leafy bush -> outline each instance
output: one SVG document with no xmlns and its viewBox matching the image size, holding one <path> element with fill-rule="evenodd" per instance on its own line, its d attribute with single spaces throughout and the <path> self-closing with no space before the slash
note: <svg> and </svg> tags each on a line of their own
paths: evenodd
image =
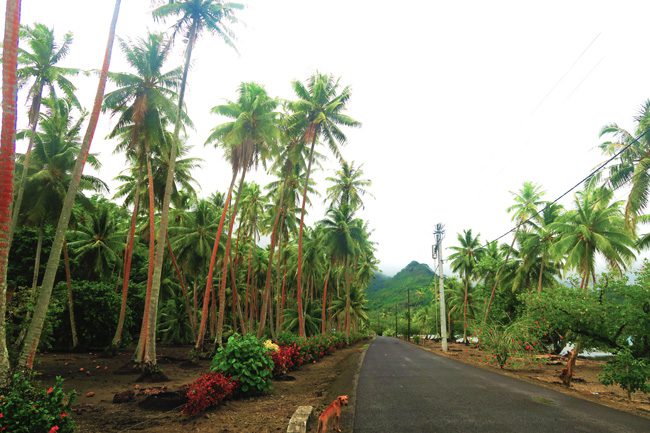
<svg viewBox="0 0 650 433">
<path fill-rule="evenodd" d="M 0 390 L 0 432 L 25 433 L 41 432 L 46 433 L 72 433 L 76 428 L 70 415 L 74 394 L 66 394 L 63 390 L 63 380 L 58 376 L 54 385 L 46 390 L 36 387 L 31 377 L 26 375 L 15 373 L 5 389 Z"/>
<path fill-rule="evenodd" d="M 228 340 L 224 347 L 219 348 L 212 361 L 211 370 L 232 377 L 239 385 L 239 390 L 245 394 L 267 393 L 271 387 L 271 380 L 274 365 L 268 350 L 261 340 L 250 334 L 242 337 L 238 334 L 233 334 Z"/>
<path fill-rule="evenodd" d="M 415 344 L 420 345 L 420 335 L 418 335 L 416 334 L 413 338 L 413 339 L 415 343 Z"/>
<path fill-rule="evenodd" d="M 480 342 L 482 348 L 492 354 L 498 366 L 502 369 L 513 355 L 519 355 L 524 356 L 536 351 L 536 347 L 542 346 L 537 341 L 536 329 L 535 325 L 531 325 L 528 321 L 522 319 L 514 322 L 508 325 L 490 324 L 484 326 L 481 332 Z"/>
<path fill-rule="evenodd" d="M 182 410 L 183 415 L 195 416 L 203 412 L 208 408 L 216 406 L 226 399 L 231 397 L 237 385 L 236 382 L 220 373 L 209 372 L 202 375 L 194 382 L 189 386 L 186 393 L 187 401 Z"/>
<path fill-rule="evenodd" d="M 287 346 L 279 346 L 278 351 L 271 351 L 271 356 L 274 364 L 273 375 L 275 377 L 280 377 L 285 375 L 296 368 L 300 365 L 300 349 L 294 344 Z"/>
<path fill-rule="evenodd" d="M 607 363 L 600 375 L 600 379 L 603 384 L 608 385 L 618 384 L 623 389 L 627 391 L 628 399 L 630 399 L 633 392 L 640 391 L 644 393 L 650 392 L 650 366 L 645 360 L 635 358 L 629 349 L 620 350 L 615 359 Z"/>
</svg>

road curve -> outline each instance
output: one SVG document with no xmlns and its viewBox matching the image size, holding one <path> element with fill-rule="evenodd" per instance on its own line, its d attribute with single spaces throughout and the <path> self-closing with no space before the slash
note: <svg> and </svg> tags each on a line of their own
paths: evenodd
<svg viewBox="0 0 650 433">
<path fill-rule="evenodd" d="M 571 433 L 575 432 L 596 433 L 613 432 L 650 433 L 650 420 L 573 397 L 542 387 L 427 352 L 394 338 L 378 337 L 367 350 L 358 383 L 354 433 L 384 433 L 471 432 L 504 433 L 508 432 Z"/>
</svg>

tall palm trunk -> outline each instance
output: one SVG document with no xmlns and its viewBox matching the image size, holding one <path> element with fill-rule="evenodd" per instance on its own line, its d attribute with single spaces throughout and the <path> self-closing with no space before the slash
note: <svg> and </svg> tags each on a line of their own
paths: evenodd
<svg viewBox="0 0 650 433">
<path fill-rule="evenodd" d="M 323 297 L 322 300 L 321 325 L 321 331 L 324 336 L 327 332 L 327 320 L 326 316 L 327 304 L 327 292 L 330 273 L 330 269 L 329 267 L 324 281 Z"/>
<path fill-rule="evenodd" d="M 13 186 L 17 106 L 17 82 L 16 77 L 21 5 L 21 0 L 6 0 L 5 24 L 2 59 L 2 126 L 0 138 L 0 385 L 4 385 L 7 381 L 10 369 L 10 363 L 6 340 L 6 323 L 5 319 L 7 298 L 7 275 L 9 246 L 11 234 L 7 228 L 11 222 L 11 210 L 13 195 Z"/>
<path fill-rule="evenodd" d="M 135 191 L 133 208 L 124 256 L 124 264 L 122 288 L 121 304 L 116 331 L 111 344 L 112 348 L 115 349 L 120 346 L 122 338 L 124 324 L 125 320 L 129 285 L 131 270 L 134 245 L 135 233 L 137 222 L 137 215 L 139 211 L 139 207 L 140 193 L 139 184 L 140 169 L 138 172 Z"/>
<path fill-rule="evenodd" d="M 152 170 L 149 144 L 145 144 L 145 155 L 147 171 L 148 211 L 149 237 L 148 254 L 148 259 L 147 282 L 142 323 L 138 345 L 136 350 L 135 359 L 136 363 L 144 363 L 150 334 L 149 332 L 151 308 L 153 277 L 155 258 L 155 200 Z"/>
<path fill-rule="evenodd" d="M 240 301 L 238 294 L 237 287 L 235 268 L 236 264 L 236 257 L 230 266 L 231 286 L 232 291 L 233 313 L 233 323 L 236 323 L 235 316 L 239 317 L 239 323 L 241 330 L 241 332 L 244 336 L 247 332 L 247 329 L 245 323 Z"/>
<path fill-rule="evenodd" d="M 543 254 L 542 257 L 542 262 L 540 268 L 540 273 L 538 279 L 538 285 L 537 289 L 538 293 L 541 293 L 542 291 L 542 285 L 543 275 L 545 264 L 545 258 Z"/>
<path fill-rule="evenodd" d="M 500 276 L 503 270 L 507 264 L 516 240 L 517 236 L 519 232 L 519 227 L 518 225 L 515 232 L 511 243 L 506 256 L 505 260 L 499 268 L 495 277 L 495 280 L 492 288 L 491 293 L 485 312 L 483 322 L 487 322 L 488 315 L 494 298 L 496 289 L 500 281 Z"/>
<path fill-rule="evenodd" d="M 193 314 L 191 310 L 186 282 L 182 271 L 178 264 L 177 260 L 173 252 L 170 240 L 167 234 L 166 240 L 168 251 L 180 285 L 183 299 L 184 307 L 186 311 L 190 325 L 192 334 L 192 339 L 195 339 L 196 325 Z"/>
<path fill-rule="evenodd" d="M 15 198 L 13 205 L 11 224 L 9 231 L 9 243 L 8 247 L 10 251 L 15 230 L 17 226 L 25 189 L 27 182 L 28 174 L 31 158 L 31 154 L 34 143 L 35 132 L 37 128 L 39 118 L 43 89 L 43 84 L 41 81 L 37 90 L 34 95 L 29 113 L 30 119 L 30 135 L 27 149 L 24 155 L 23 168 Z"/>
<path fill-rule="evenodd" d="M 72 340 L 72 349 L 76 349 L 78 345 L 78 339 L 74 309 L 74 304 L 73 291 L 71 277 L 70 263 L 68 254 L 67 243 L 68 242 L 64 241 L 63 250 L 65 272 L 66 280 L 67 292 L 67 296 L 69 312 L 69 316 Z"/>
<path fill-rule="evenodd" d="M 168 167 L 157 239 L 156 246 L 150 306 L 147 343 L 146 352 L 143 360 L 145 364 L 145 370 L 155 370 L 157 366 L 156 355 L 156 341 L 157 309 L 160 290 L 165 244 L 165 238 L 167 234 L 171 196 L 173 188 L 176 157 L 180 131 L 182 124 L 182 115 L 187 80 L 193 47 L 196 40 L 199 22 L 195 21 L 190 28 L 179 95 L 173 138 L 170 147 L 169 163 Z"/>
<path fill-rule="evenodd" d="M 351 300 L 350 296 L 351 284 L 351 276 L 349 270 L 348 271 L 349 263 L 346 258 L 345 269 L 345 292 L 346 296 L 345 315 L 345 327 L 346 337 L 350 337 L 350 316 Z"/>
<path fill-rule="evenodd" d="M 299 337 L 306 337 L 302 297 L 302 266 L 303 244 L 304 221 L 305 217 L 306 205 L 309 182 L 313 160 L 314 151 L 317 135 L 313 124 L 308 131 L 308 137 L 311 138 L 311 145 L 308 164 L 302 198 L 301 214 L 299 230 L 298 245 L 297 276 L 297 292 L 296 296 L 297 300 L 298 319 L 299 327 Z"/>
<path fill-rule="evenodd" d="M 212 251 L 210 261 L 208 268 L 208 273 L 206 281 L 206 285 L 204 293 L 201 320 L 195 346 L 195 350 L 201 350 L 204 340 L 208 315 L 208 310 L 210 302 L 210 297 L 213 286 L 213 275 L 220 240 L 222 233 L 225 220 L 230 202 L 231 201 L 233 188 L 236 180 L 237 173 L 233 171 L 233 174 L 219 222 L 215 240 Z"/>
<path fill-rule="evenodd" d="M 259 326 L 258 325 L 257 337 L 260 338 L 263 336 L 266 323 L 267 314 L 266 313 L 270 300 L 270 296 L 272 277 L 273 261 L 278 235 L 278 226 L 283 209 L 284 201 L 284 191 L 287 180 L 285 179 L 280 192 L 280 198 L 275 218 L 271 236 L 271 241 L 269 249 L 269 254 L 267 270 L 264 291 L 262 296 L 263 302 Z"/>
<path fill-rule="evenodd" d="M 278 305 L 277 322 L 278 323 L 276 327 L 278 333 L 282 332 L 282 328 L 284 323 L 284 309 L 286 302 L 286 283 L 287 271 L 285 266 L 283 273 L 281 287 L 280 299 L 277 302 Z"/>
<path fill-rule="evenodd" d="M 62 249 L 72 210 L 81 179 L 82 174 L 90 149 L 100 113 L 105 89 L 121 2 L 121 0 L 115 0 L 115 6 L 109 32 L 108 40 L 98 86 L 92 110 L 86 132 L 72 174 L 69 186 L 65 196 L 42 283 L 35 309 L 34 316 L 30 324 L 26 339 L 18 361 L 21 368 L 32 368 L 35 355 L 40 339 L 52 292 L 60 259 Z M 10 3 L 18 2 L 14 0 Z"/>
<path fill-rule="evenodd" d="M 217 326 L 215 344 L 222 346 L 222 337 L 225 312 L 227 275 L 229 262 L 233 228 L 237 214 L 238 206 L 242 191 L 247 170 L 247 166 L 244 166 L 240 179 L 235 201 L 233 206 L 230 220 L 227 241 L 222 266 L 222 280 L 220 281 L 218 305 L 219 310 L 217 320 Z"/>
<path fill-rule="evenodd" d="M 31 295 L 33 298 L 36 294 L 37 290 L 40 267 L 42 246 L 44 233 L 43 222 L 39 226 L 38 233 L 36 250 L 34 264 L 33 277 L 31 289 Z"/>
<path fill-rule="evenodd" d="M 463 340 L 466 345 L 468 343 L 467 338 L 467 329 L 468 323 L 467 319 L 468 301 L 469 278 L 466 274 L 465 278 L 464 291 L 463 315 L 464 322 L 463 325 Z"/>
</svg>

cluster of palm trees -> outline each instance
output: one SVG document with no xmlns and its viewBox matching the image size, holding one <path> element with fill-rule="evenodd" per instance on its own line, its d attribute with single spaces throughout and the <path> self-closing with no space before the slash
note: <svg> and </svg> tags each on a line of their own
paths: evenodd
<svg viewBox="0 0 650 433">
<path fill-rule="evenodd" d="M 494 242 L 484 244 L 469 229 L 458 235 L 458 245 L 451 248 L 453 252 L 450 256 L 452 270 L 460 275 L 461 284 L 454 280 L 448 285 L 450 292 L 449 301 L 451 313 L 462 311 L 464 338 L 467 338 L 468 318 L 474 318 L 474 310 L 483 309 L 483 321 L 487 320 L 497 290 L 513 293 L 551 289 L 572 273 L 578 277 L 576 285 L 585 290 L 597 286 L 596 260 L 600 257 L 610 270 L 622 274 L 635 260 L 637 253 L 648 247 L 649 234 L 638 234 L 639 226 L 650 219 L 644 212 L 647 206 L 650 189 L 649 163 L 650 141 L 648 130 L 650 123 L 650 101 L 645 103 L 636 119 L 636 131 L 631 133 L 614 124 L 606 125 L 600 133 L 606 139 L 600 147 L 607 157 L 616 156 L 607 170 L 600 172 L 588 179 L 583 189 L 575 193 L 573 207 L 567 210 L 558 203 L 544 201 L 541 187 L 528 181 L 514 195 L 514 204 L 508 209 L 515 227 L 512 242 L 508 245 L 498 245 Z M 630 189 L 626 201 L 614 200 L 615 192 L 624 185 Z M 479 306 L 471 293 L 479 289 L 485 289 L 485 303 Z"/>
<path fill-rule="evenodd" d="M 130 283 L 139 278 L 146 282 L 141 327 L 134 360 L 149 372 L 156 369 L 156 341 L 193 342 L 198 353 L 222 343 L 225 332 L 255 333 L 259 336 L 289 331 L 305 336 L 337 329 L 349 334 L 366 321 L 364 292 L 377 266 L 368 226 L 357 214 L 370 185 L 361 168 L 344 160 L 339 149 L 346 141 L 345 128 L 361 125 L 345 113 L 351 90 L 331 75 L 316 73 L 303 82 L 293 82 L 295 99 L 286 101 L 273 98 L 256 82 L 241 83 L 235 99 L 212 109 L 221 121 L 205 141 L 222 149 L 233 171 L 228 191 L 200 199 L 191 172 L 203 162 L 188 156 L 187 137 L 192 126 L 184 101 L 193 49 L 200 36 L 213 33 L 228 45 L 234 45 L 232 28 L 241 5 L 217 0 L 192 0 L 165 2 L 153 10 L 155 20 L 174 20 L 169 34 L 152 33 L 136 40 L 120 40 L 119 47 L 130 67 L 130 72 L 108 72 L 121 2 L 116 0 L 95 102 L 90 114 L 81 108 L 72 79 L 80 71 L 59 66 L 71 48 L 72 35 L 66 34 L 59 43 L 53 30 L 42 24 L 21 27 L 20 34 L 6 36 L 2 68 L 13 72 L 16 85 L 29 85 L 29 129 L 16 135 L 4 117 L 17 107 L 3 104 L 2 152 L 14 152 L 15 138 L 28 140 L 27 153 L 17 156 L 16 168 L 2 166 L 4 178 L 16 185 L 0 208 L 2 274 L 0 280 L 0 374 L 5 375 L 10 366 L 5 334 L 6 269 L 14 230 L 32 226 L 38 233 L 31 293 L 33 315 L 26 317 L 17 366 L 32 369 L 63 251 L 73 342 L 77 344 L 74 318 L 72 277 L 120 282 L 122 302 L 112 346 L 122 345 Z M 123 207 L 97 195 L 109 192 L 102 180 L 82 173 L 86 162 L 99 169 L 99 161 L 89 150 L 100 112 L 108 113 L 116 122 L 109 135 L 130 165 L 116 179 L 121 183 L 113 197 L 123 199 Z M 328 180 L 326 217 L 309 227 L 305 222 L 308 206 L 318 191 L 310 175 L 323 157 L 321 148 L 326 148 L 341 162 L 341 169 Z M 41 251 L 45 226 L 55 228 L 47 264 L 41 276 Z M 245 179 L 261 164 L 276 179 L 265 187 Z M 184 41 L 184 63 L 179 67 L 167 66 L 176 39 Z M 146 258 L 142 272 L 132 267 L 139 256 Z M 7 15 L 20 6 L 20 1 L 8 0 Z M 15 90 L 9 78 L 2 90 Z M 13 64 L 10 46 L 18 47 Z M 70 270 L 70 256 L 79 269 Z"/>
</svg>

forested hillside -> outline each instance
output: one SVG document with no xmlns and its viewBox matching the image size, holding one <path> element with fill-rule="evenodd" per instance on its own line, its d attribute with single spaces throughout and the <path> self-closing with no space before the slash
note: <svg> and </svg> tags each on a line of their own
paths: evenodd
<svg viewBox="0 0 650 433">
<path fill-rule="evenodd" d="M 407 290 L 411 289 L 411 303 L 415 305 L 428 303 L 432 300 L 431 293 L 428 289 L 436 275 L 428 265 L 413 261 L 391 278 L 381 273 L 376 273 L 367 291 L 368 305 L 371 311 L 390 308 L 391 306 L 407 302 Z"/>
</svg>

